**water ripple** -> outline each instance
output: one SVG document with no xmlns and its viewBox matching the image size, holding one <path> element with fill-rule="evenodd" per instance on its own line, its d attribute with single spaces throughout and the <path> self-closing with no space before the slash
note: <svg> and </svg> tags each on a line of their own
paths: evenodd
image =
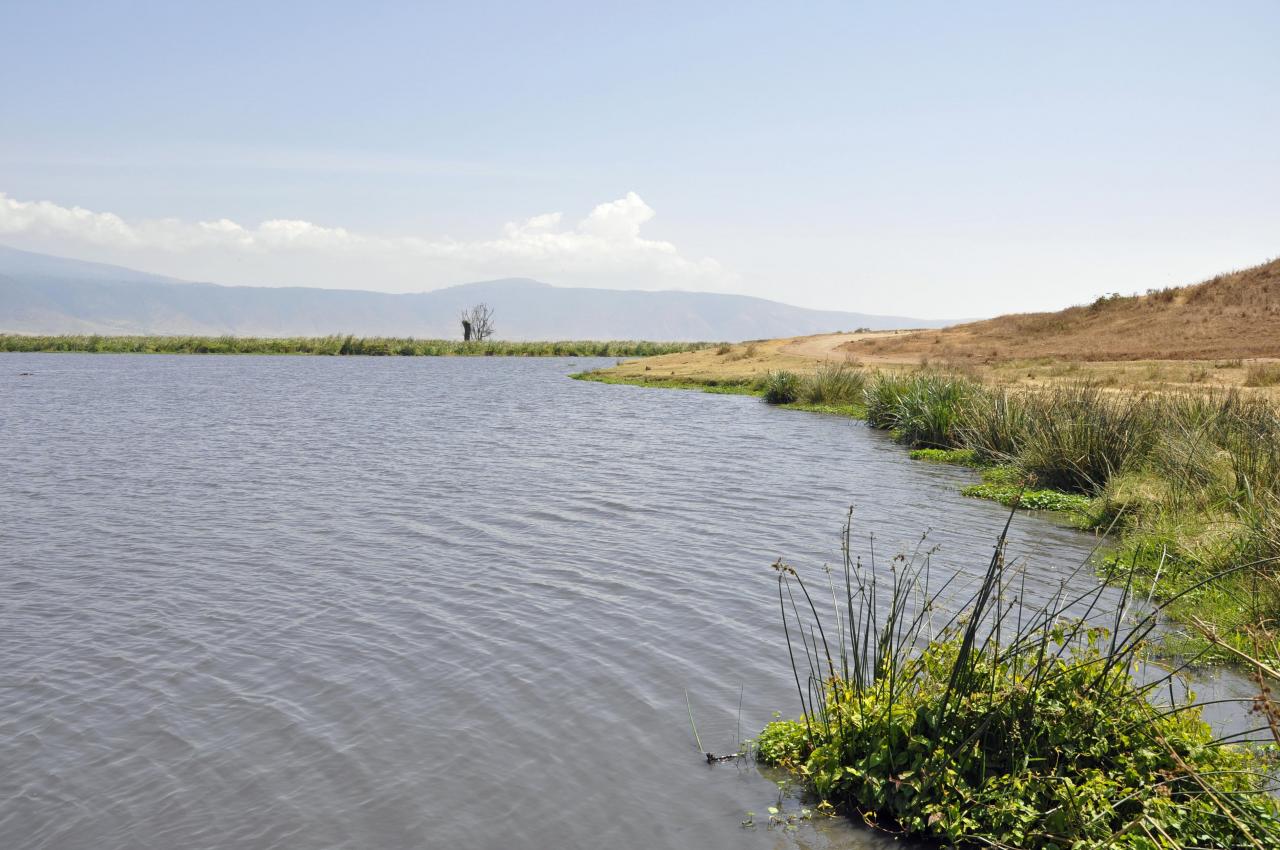
<svg viewBox="0 0 1280 850">
<path fill-rule="evenodd" d="M 729 752 L 736 743 L 740 686 L 743 734 L 755 733 L 775 710 L 795 712 L 768 565 L 778 557 L 813 568 L 839 560 L 839 527 L 849 503 L 883 556 L 911 547 L 930 528 L 936 568 L 974 581 L 985 563 L 1004 510 L 956 495 L 969 472 L 904 462 L 900 450 L 853 421 L 765 408 L 755 399 L 577 383 L 563 376 L 592 362 L 561 360 L 10 355 L 0 360 L 0 514 L 0 846 L 65 850 L 129 848 L 740 847 L 866 847 L 882 842 L 837 821 L 785 835 L 738 828 L 743 811 L 771 804 L 775 786 L 752 767 L 701 765 L 688 730 L 684 693 L 687 688 L 707 747 Z M 1028 517 L 1017 524 L 1012 549 L 1031 561 L 1030 592 L 1053 593 L 1086 558 L 1092 538 Z"/>
</svg>

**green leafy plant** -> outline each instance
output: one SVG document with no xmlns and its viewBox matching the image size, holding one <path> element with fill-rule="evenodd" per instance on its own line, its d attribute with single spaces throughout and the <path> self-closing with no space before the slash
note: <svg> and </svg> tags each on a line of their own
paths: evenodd
<svg viewBox="0 0 1280 850">
<path fill-rule="evenodd" d="M 1218 741 L 1194 706 L 1160 698 L 1180 667 L 1139 684 L 1131 674 L 1160 615 L 1159 607 L 1130 624 L 1123 615 L 1135 586 L 1130 573 L 1118 608 L 1103 617 L 1101 587 L 1070 598 L 1060 595 L 1039 608 L 1027 608 L 1017 591 L 1022 579 L 1006 568 L 1007 524 L 979 586 L 967 603 L 935 629 L 933 620 L 943 589 L 930 587 L 928 557 L 895 558 L 891 570 L 863 564 L 850 553 L 850 521 L 844 526 L 844 571 L 829 586 L 832 609 L 825 616 L 798 571 L 780 561 L 775 564 L 784 633 L 802 711 L 800 719 L 774 721 L 756 739 L 758 759 L 796 772 L 822 800 L 834 802 L 872 825 L 950 845 L 1056 850 L 1063 848 L 1267 848 L 1280 846 L 1280 812 L 1265 767 L 1251 751 Z"/>
<path fill-rule="evenodd" d="M 909 452 L 909 456 L 913 459 L 936 463 L 943 463 L 973 467 L 981 466 L 977 453 L 970 449 L 945 449 L 927 448 L 925 449 L 914 449 Z"/>
</svg>

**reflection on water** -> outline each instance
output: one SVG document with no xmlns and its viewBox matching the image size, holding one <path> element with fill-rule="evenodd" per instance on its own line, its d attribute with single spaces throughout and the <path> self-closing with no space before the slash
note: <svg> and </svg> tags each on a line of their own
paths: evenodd
<svg viewBox="0 0 1280 850">
<path fill-rule="evenodd" d="M 706 748 L 727 753 L 779 711 L 796 713 L 769 566 L 778 556 L 815 569 L 839 559 L 839 528 L 849 503 L 881 553 L 910 547 L 930 528 L 935 574 L 959 571 L 975 581 L 986 563 L 1005 510 L 956 494 L 968 471 L 905 461 L 899 448 L 854 421 L 765 408 L 755 399 L 571 382 L 565 374 L 598 363 L 564 360 L 9 355 L 0 360 L 0 511 L 0 846 L 34 848 L 586 847 L 637 848 L 865 847 L 888 843 L 835 820 L 788 830 L 740 827 L 746 811 L 764 812 L 778 796 L 773 781 L 745 762 L 706 766 L 691 741 L 686 689 Z M 1015 522 L 1010 550 L 1030 563 L 1029 595 L 1054 592 L 1088 554 L 1092 538 L 1029 516 Z M 1095 580 L 1086 570 L 1069 580 L 1085 588 Z"/>
</svg>

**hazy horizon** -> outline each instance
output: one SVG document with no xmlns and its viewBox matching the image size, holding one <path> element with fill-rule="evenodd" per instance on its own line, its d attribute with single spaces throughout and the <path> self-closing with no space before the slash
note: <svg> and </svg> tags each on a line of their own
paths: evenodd
<svg viewBox="0 0 1280 850">
<path fill-rule="evenodd" d="M 227 285 L 426 291 L 461 281 L 525 277 L 576 287 L 733 292 L 814 308 L 937 318 L 1055 309 L 1109 293 L 1189 283 L 1280 255 L 1280 150 L 1264 141 L 1280 136 L 1280 63 L 1267 40 L 1280 22 L 1280 6 L 1234 3 L 1231 14 L 1190 4 L 926 6 L 907 8 L 833 4 L 786 10 L 739 5 L 613 9 L 584 4 L 442 8 L 393 5 L 358 10 L 338 4 L 196 7 L 73 4 L 9 9 L 5 134 L 0 140 L 0 240 L 16 247 Z"/>
<path fill-rule="evenodd" d="M 459 333 L 458 315 L 478 302 L 488 303 L 498 313 L 498 338 L 506 340 L 584 339 L 731 340 L 800 335 L 862 328 L 885 329 L 936 326 L 942 323 L 914 317 L 815 310 L 734 294 L 563 287 L 523 277 L 464 282 L 426 292 L 400 293 L 296 287 L 223 286 L 215 282 L 160 277 L 124 268 L 23 251 L 0 244 L 0 331 L 33 334 L 179 334 L 289 337 L 341 335 L 452 338 Z"/>
</svg>

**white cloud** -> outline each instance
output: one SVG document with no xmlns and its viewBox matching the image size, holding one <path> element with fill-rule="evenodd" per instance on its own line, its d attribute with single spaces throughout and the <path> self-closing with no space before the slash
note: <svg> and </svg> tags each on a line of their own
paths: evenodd
<svg viewBox="0 0 1280 850">
<path fill-rule="evenodd" d="M 644 239 L 640 230 L 656 213 L 633 191 L 622 198 L 598 205 L 572 228 L 564 227 L 561 212 L 548 213 L 505 225 L 497 238 L 466 241 L 420 237 L 380 237 L 300 220 L 274 219 L 249 227 L 225 218 L 191 223 L 173 219 L 127 221 L 115 214 L 59 205 L 46 201 L 21 201 L 0 193 L 0 237 L 26 247 L 127 264 L 193 279 L 397 290 L 420 289 L 485 277 L 526 276 L 567 284 L 649 288 L 722 288 L 732 279 L 713 259 L 686 259 L 671 242 Z"/>
</svg>

